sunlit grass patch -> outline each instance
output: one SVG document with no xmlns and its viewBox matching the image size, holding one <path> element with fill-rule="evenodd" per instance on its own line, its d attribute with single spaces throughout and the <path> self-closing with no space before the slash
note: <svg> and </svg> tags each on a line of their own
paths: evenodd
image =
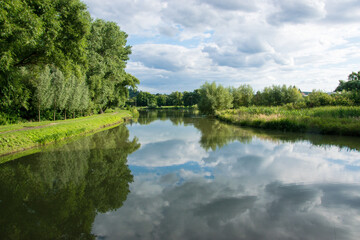
<svg viewBox="0 0 360 240">
<path fill-rule="evenodd" d="M 96 115 L 74 119 L 51 122 L 51 121 L 36 123 L 24 123 L 12 125 L 0 126 L 0 155 L 14 152 L 58 141 L 67 138 L 90 132 L 112 125 L 124 122 L 124 118 L 131 118 L 133 114 L 129 111 L 122 110 L 115 113 L 111 113 Z"/>
<path fill-rule="evenodd" d="M 219 119 L 239 125 L 246 126 L 268 129 L 273 129 L 286 131 L 303 132 L 310 132 L 326 134 L 351 135 L 356 136 L 360 136 L 360 107 L 355 107 L 333 106 L 312 108 L 296 109 L 289 109 L 286 107 L 253 107 L 248 108 L 244 107 L 238 109 L 226 110 L 215 113 Z"/>
</svg>

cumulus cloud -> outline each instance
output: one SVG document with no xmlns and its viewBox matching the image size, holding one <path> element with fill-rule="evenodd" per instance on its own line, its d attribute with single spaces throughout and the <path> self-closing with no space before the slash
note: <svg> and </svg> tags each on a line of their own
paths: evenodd
<svg viewBox="0 0 360 240">
<path fill-rule="evenodd" d="M 225 10 L 238 11 L 244 11 L 249 12 L 256 11 L 257 9 L 256 2 L 254 1 L 248 2 L 246 1 L 230 0 L 216 1 L 218 0 L 204 0 L 203 2 L 217 8 Z"/>
<path fill-rule="evenodd" d="M 153 92 L 190 91 L 198 87 L 206 81 L 215 81 L 222 84 L 237 86 L 244 83 L 249 83 L 257 90 L 273 84 L 282 84 L 295 85 L 304 90 L 320 89 L 330 91 L 336 88 L 339 79 L 344 79 L 350 72 L 359 70 L 356 64 L 360 60 L 359 30 L 357 22 L 360 16 L 360 3 L 356 0 L 337 1 L 333 0 L 299 0 L 295 1 L 271 0 L 240 1 L 230 0 L 217 1 L 211 0 L 157 0 L 121 1 L 107 0 L 101 1 L 85 0 L 93 17 L 114 21 L 129 34 L 129 44 L 134 46 L 127 70 L 141 80 L 140 89 Z"/>
<path fill-rule="evenodd" d="M 360 16 L 360 2 L 356 0 L 346 0 L 342 1 L 332 0 L 328 0 L 325 7 L 327 14 L 325 21 L 326 21 L 332 24 L 339 24 L 343 25 L 345 23 L 352 23 L 350 22 L 358 23 Z"/>
<path fill-rule="evenodd" d="M 291 0 L 287 1 L 275 0 L 274 5 L 277 9 L 274 13 L 270 14 L 267 18 L 268 22 L 272 24 L 296 23 L 303 23 L 318 20 L 324 18 L 326 15 L 325 4 L 324 0 Z"/>
<path fill-rule="evenodd" d="M 209 61 L 201 52 L 199 48 L 191 49 L 181 46 L 177 46 L 166 44 L 142 44 L 140 45 L 134 46 L 133 51 L 132 60 L 136 62 L 141 62 L 145 66 L 150 68 L 161 69 L 172 72 L 195 70 L 204 68 Z"/>
</svg>

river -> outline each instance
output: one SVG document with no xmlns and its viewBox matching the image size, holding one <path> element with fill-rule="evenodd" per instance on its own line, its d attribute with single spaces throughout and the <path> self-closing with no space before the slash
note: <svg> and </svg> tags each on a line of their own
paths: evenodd
<svg viewBox="0 0 360 240">
<path fill-rule="evenodd" d="M 189 111 L 176 110 L 172 111 L 144 111 L 136 121 L 44 150 L 0 165 L 0 239 L 300 239 L 360 239 L 360 138 L 296 134 L 242 128 L 197 115 Z"/>
</svg>

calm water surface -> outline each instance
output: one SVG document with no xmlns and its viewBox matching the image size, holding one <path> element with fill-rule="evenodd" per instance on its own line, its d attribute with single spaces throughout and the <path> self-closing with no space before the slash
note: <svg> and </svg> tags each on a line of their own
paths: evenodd
<svg viewBox="0 0 360 240">
<path fill-rule="evenodd" d="M 236 127 L 181 111 L 151 111 L 143 113 L 136 123 L 115 128 L 0 165 L 0 239 L 360 239 L 360 139 L 330 136 L 286 134 L 273 132 L 264 132 Z"/>
</svg>

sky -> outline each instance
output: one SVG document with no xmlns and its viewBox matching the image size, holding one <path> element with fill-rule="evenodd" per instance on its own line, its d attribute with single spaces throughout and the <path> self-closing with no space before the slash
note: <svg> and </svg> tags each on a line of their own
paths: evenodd
<svg viewBox="0 0 360 240">
<path fill-rule="evenodd" d="M 250 84 L 256 91 L 272 85 L 295 85 L 303 91 L 317 89 L 329 92 L 336 88 L 340 79 L 346 80 L 351 72 L 360 70 L 360 0 L 354 0 L 238 0 L 92 0 L 84 0 L 92 17 L 115 22 L 128 34 L 128 44 L 132 46 L 132 53 L 125 69 L 140 80 L 139 90 L 154 93 L 170 93 L 174 91 L 193 91 L 206 82 L 215 82 L 224 86 L 232 86 L 237 87 L 243 84 Z"/>
</svg>

